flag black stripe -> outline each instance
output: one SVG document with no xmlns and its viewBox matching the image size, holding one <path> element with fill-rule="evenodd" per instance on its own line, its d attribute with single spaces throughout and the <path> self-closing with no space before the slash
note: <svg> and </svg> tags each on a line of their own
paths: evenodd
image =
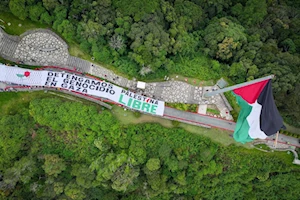
<svg viewBox="0 0 300 200">
<path fill-rule="evenodd" d="M 260 117 L 260 127 L 263 132 L 267 135 L 269 136 L 274 134 L 278 131 L 283 127 L 283 120 L 279 113 L 274 101 L 272 89 L 271 80 L 269 80 L 269 81 L 264 88 L 261 93 L 258 99 L 258 104 L 262 105 L 262 109 Z"/>
</svg>

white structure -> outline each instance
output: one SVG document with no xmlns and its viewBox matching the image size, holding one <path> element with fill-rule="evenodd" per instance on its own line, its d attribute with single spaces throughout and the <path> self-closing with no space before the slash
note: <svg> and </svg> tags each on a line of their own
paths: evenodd
<svg viewBox="0 0 300 200">
<path fill-rule="evenodd" d="M 138 81 L 137 84 L 137 88 L 140 89 L 145 89 L 146 83 L 144 82 Z"/>
<path fill-rule="evenodd" d="M 201 114 L 206 114 L 207 110 L 207 105 L 205 104 L 201 105 L 199 105 L 198 108 L 198 113 Z"/>
</svg>

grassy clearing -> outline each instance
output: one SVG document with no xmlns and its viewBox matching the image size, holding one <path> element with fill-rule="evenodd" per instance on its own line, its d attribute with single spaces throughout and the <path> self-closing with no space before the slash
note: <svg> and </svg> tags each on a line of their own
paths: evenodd
<svg viewBox="0 0 300 200">
<path fill-rule="evenodd" d="M 95 103 L 81 98 L 74 97 L 73 95 L 69 95 L 64 93 L 53 91 L 49 91 L 46 93 L 43 91 L 33 91 L 31 92 L 1 92 L 0 95 L 0 111 L 1 109 L 0 117 L 3 113 L 3 115 L 8 114 L 14 114 L 16 113 L 20 110 L 28 107 L 31 100 L 38 98 L 45 98 L 49 97 L 54 98 L 59 98 L 61 99 L 74 101 L 86 104 L 87 105 L 91 105 L 95 106 L 99 109 L 97 110 L 107 109 L 103 107 L 102 107 Z"/>
<path fill-rule="evenodd" d="M 218 129 L 209 129 L 197 126 L 187 124 L 183 123 L 179 123 L 179 127 L 183 128 L 189 132 L 207 137 L 209 137 L 212 141 L 217 142 L 223 145 L 227 146 L 231 144 L 235 144 L 239 146 L 242 146 L 247 148 L 251 148 L 250 144 L 237 144 L 231 136 L 232 132 Z M 149 115 L 142 114 L 139 118 L 135 117 L 133 112 L 126 110 L 125 112 L 124 109 L 118 106 L 114 106 L 112 111 L 115 116 L 121 123 L 126 125 L 129 124 L 150 123 L 158 123 L 165 127 L 170 128 L 172 128 L 177 127 L 173 125 L 171 120 L 163 119 L 159 117 L 156 117 Z"/>
<path fill-rule="evenodd" d="M 265 144 L 260 144 L 256 145 L 253 145 L 256 147 L 260 149 L 267 150 L 268 151 L 272 150 Z"/>
<path fill-rule="evenodd" d="M 181 81 L 185 82 L 194 86 L 213 86 L 215 84 L 213 80 L 204 81 L 197 78 L 191 78 L 176 74 L 173 74 L 169 76 L 170 78 L 169 80 L 173 78 L 174 80 Z"/>
<path fill-rule="evenodd" d="M 75 98 L 74 96 L 62 94 L 57 92 L 53 92 L 51 91 L 47 93 L 52 94 L 56 96 L 68 99 L 74 101 L 82 103 L 81 99 L 80 101 L 79 98 Z"/>
<path fill-rule="evenodd" d="M 124 108 L 122 108 L 118 106 L 113 106 L 112 112 L 117 119 L 123 124 L 125 125 L 132 124 L 147 123 L 145 122 L 155 123 L 159 123 L 163 126 L 165 127 L 172 128 L 173 126 L 171 121 L 157 117 L 156 117 L 149 115 L 141 114 L 140 117 L 136 117 L 134 114 L 134 112 L 127 110 L 125 112 Z"/>
<path fill-rule="evenodd" d="M 198 105 L 196 104 L 192 104 L 176 103 L 166 103 L 166 107 L 167 106 L 180 110 L 192 112 L 197 112 Z"/>
<path fill-rule="evenodd" d="M 80 47 L 77 43 L 73 42 L 69 43 L 68 42 L 69 47 L 69 51 L 70 55 L 81 58 L 87 60 L 92 61 L 91 58 L 92 57 L 82 51 L 80 48 Z"/>
<path fill-rule="evenodd" d="M 29 106 L 30 101 L 36 98 L 41 98 L 50 97 L 53 95 L 43 92 L 45 91 L 37 91 L 33 92 L 4 92 L 0 93 L 0 107 L 1 111 L 0 116 L 3 115 L 10 114 L 14 114 L 23 109 Z"/>
<path fill-rule="evenodd" d="M 235 142 L 233 138 L 231 137 L 232 133 L 231 131 L 221 130 L 222 129 L 217 129 L 211 128 L 213 129 L 204 128 L 197 126 L 181 123 L 180 123 L 179 127 L 181 127 L 188 131 L 189 132 L 196 134 L 198 134 L 209 138 L 213 141 L 221 144 L 227 146 L 233 144 L 237 145 L 238 146 L 242 146 L 246 148 L 251 148 L 251 146 L 249 143 L 243 144 Z"/>
<path fill-rule="evenodd" d="M 290 165 L 294 168 L 295 168 L 299 169 L 300 167 L 299 165 L 292 164 L 293 160 L 294 160 L 294 156 L 293 153 L 290 152 L 289 154 L 287 151 L 279 151 L 281 152 L 277 151 L 278 152 L 274 151 L 276 152 L 271 152 L 277 155 L 276 156 L 280 157 L 285 163 Z"/>
<path fill-rule="evenodd" d="M 244 148 L 239 150 L 245 153 L 254 155 L 260 155 L 262 154 L 267 157 L 273 157 L 274 155 L 274 154 L 282 160 L 285 164 L 289 166 L 293 169 L 295 169 L 299 170 L 300 166 L 292 164 L 292 163 L 294 159 L 293 153 L 288 153 L 285 151 L 281 151 L 267 152 L 263 152 L 257 149 L 248 149 Z"/>
<path fill-rule="evenodd" d="M 191 78 L 177 74 L 173 74 L 169 75 L 169 80 L 180 81 L 185 82 L 191 85 L 200 87 L 201 86 L 213 86 L 215 84 L 214 80 L 212 80 L 204 81 L 197 78 Z M 164 78 L 156 78 L 148 81 L 149 82 L 161 82 L 165 81 Z"/>
<path fill-rule="evenodd" d="M 12 35 L 20 35 L 25 32 L 32 29 L 41 28 L 49 28 L 49 26 L 40 23 L 34 22 L 28 19 L 24 20 L 21 20 L 16 17 L 12 14 L 8 12 L 0 12 L 0 19 L 2 19 L 5 23 L 0 22 L 0 26 L 1 25 L 5 27 L 5 32 Z M 9 27 L 8 23 L 12 23 L 11 24 Z M 18 25 L 21 24 L 21 26 Z"/>
<path fill-rule="evenodd" d="M 209 108 L 207 108 L 207 113 L 213 114 L 216 115 L 220 115 L 220 111 L 215 109 Z"/>
</svg>

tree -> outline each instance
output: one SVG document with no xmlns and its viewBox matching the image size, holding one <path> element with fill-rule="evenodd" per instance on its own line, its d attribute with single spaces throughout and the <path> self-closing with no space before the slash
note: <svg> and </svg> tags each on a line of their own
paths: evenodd
<svg viewBox="0 0 300 200">
<path fill-rule="evenodd" d="M 197 30 L 202 22 L 203 20 L 203 12 L 202 7 L 190 1 L 180 0 L 176 0 L 174 4 L 174 7 L 176 14 L 177 12 L 177 16 L 180 16 L 186 18 L 186 22 L 184 26 L 186 27 L 186 30 Z"/>
<path fill-rule="evenodd" d="M 23 20 L 25 20 L 27 18 L 28 14 L 28 10 L 26 8 L 25 4 L 26 0 L 10 0 L 9 3 L 9 7 L 11 12 L 20 19 Z"/>
<path fill-rule="evenodd" d="M 238 19 L 244 24 L 249 26 L 256 25 L 262 22 L 267 14 L 267 4 L 265 0 L 248 0 L 247 2 L 246 0 L 246 5 L 243 7 L 241 3 L 237 3 L 237 4 L 233 6 L 231 10 L 234 15 L 238 16 Z"/>
<path fill-rule="evenodd" d="M 150 171 L 154 171 L 159 169 L 160 167 L 160 160 L 157 158 L 152 158 L 148 160 L 146 164 L 147 167 Z"/>
<path fill-rule="evenodd" d="M 289 51 L 291 53 L 295 53 L 296 51 L 296 46 L 292 39 L 288 38 L 286 39 L 279 44 L 283 47 L 283 51 L 285 52 Z"/>
<path fill-rule="evenodd" d="M 114 190 L 122 192 L 130 191 L 132 189 L 130 188 L 135 188 L 134 184 L 139 175 L 139 167 L 134 167 L 129 163 L 124 165 L 123 165 L 120 167 L 118 169 L 114 174 L 114 175 L 111 180 L 113 182 L 111 186 Z"/>
<path fill-rule="evenodd" d="M 133 60 L 141 66 L 150 66 L 153 71 L 154 71 L 161 67 L 166 61 L 166 56 L 170 47 L 170 41 L 169 34 L 163 30 L 163 27 L 159 24 L 154 22 L 150 22 L 146 24 L 142 22 L 138 23 L 132 24 L 131 30 L 127 36 L 132 40 L 130 47 L 133 52 L 128 54 Z"/>
<path fill-rule="evenodd" d="M 75 26 L 68 20 L 63 20 L 62 23 L 57 26 L 58 33 L 59 31 L 64 37 L 67 41 L 72 41 L 75 35 Z"/>
<path fill-rule="evenodd" d="M 90 20 L 88 20 L 87 23 L 83 22 L 80 23 L 80 25 L 82 29 L 80 29 L 80 33 L 81 37 L 82 37 L 87 40 L 93 39 L 97 39 L 100 36 L 102 36 L 106 34 L 107 32 L 107 28 L 104 26 L 94 21 Z"/>
<path fill-rule="evenodd" d="M 35 22 L 39 21 L 40 18 L 42 14 L 46 12 L 45 8 L 43 7 L 41 3 L 37 3 L 39 4 L 31 6 L 29 8 L 29 16 L 32 21 L 37 21 Z"/>
<path fill-rule="evenodd" d="M 1 1 L 0 7 L 0 11 L 7 11 L 7 9 L 9 6 L 9 0 L 5 0 Z"/>
<path fill-rule="evenodd" d="M 57 177 L 62 171 L 66 170 L 66 165 L 63 159 L 58 156 L 59 155 L 53 154 L 47 154 L 43 156 L 45 160 L 44 165 L 42 167 L 47 175 Z"/>
<path fill-rule="evenodd" d="M 60 5 L 59 1 L 55 0 L 42 0 L 43 4 L 43 5 L 48 11 L 52 10 L 58 6 Z"/>
<path fill-rule="evenodd" d="M 233 38 L 229 38 L 225 37 L 226 38 L 222 41 L 223 42 L 218 44 L 218 50 L 216 54 L 216 57 L 221 59 L 223 60 L 227 60 L 233 56 L 233 54 L 232 52 L 237 49 L 239 43 L 233 41 Z"/>
<path fill-rule="evenodd" d="M 55 29 L 57 29 L 57 28 L 67 17 L 67 9 L 64 7 L 60 5 L 60 6 L 55 7 L 54 12 L 55 19 L 53 25 L 51 26 Z"/>
<path fill-rule="evenodd" d="M 94 52 L 93 55 L 97 61 L 108 63 L 112 62 L 111 61 L 111 57 L 110 52 L 106 47 L 103 47 L 101 50 L 97 51 Z"/>
<path fill-rule="evenodd" d="M 134 20 L 137 22 L 142 20 L 144 16 L 148 14 L 153 13 L 159 8 L 159 1 L 157 0 L 150 1 L 144 0 L 113 0 L 113 6 L 118 10 L 125 16 L 133 16 Z"/>
<path fill-rule="evenodd" d="M 19 181 L 25 184 L 29 183 L 36 173 L 37 171 L 36 164 L 32 157 L 25 157 L 25 156 L 20 159 L 20 160 L 15 162 L 13 167 L 5 170 L 3 181 L 5 184 L 6 189 L 14 188 Z"/>
<path fill-rule="evenodd" d="M 291 124 L 297 127 L 300 127 L 299 118 L 300 120 L 300 108 L 298 105 L 298 104 L 300 100 L 299 94 L 300 90 L 300 84 L 297 82 L 293 89 L 289 91 L 288 92 L 288 93 L 281 98 L 283 102 L 280 107 L 279 107 L 282 112 L 282 114 L 285 118 L 286 121 L 287 119 L 287 123 Z"/>
<path fill-rule="evenodd" d="M 111 45 L 109 46 L 115 50 L 119 50 L 123 48 L 124 44 L 124 42 L 121 36 L 117 35 L 113 35 L 115 36 L 111 37 L 109 45 Z"/>
<path fill-rule="evenodd" d="M 48 12 L 43 12 L 45 13 L 42 13 L 40 17 L 40 21 L 43 23 L 45 23 L 49 25 L 52 23 L 54 18 L 51 16 L 50 16 Z"/>
<path fill-rule="evenodd" d="M 72 164 L 72 169 L 71 174 L 74 176 L 76 176 L 76 182 L 78 185 L 79 186 L 85 188 L 90 188 L 95 186 L 95 180 L 94 182 L 95 176 L 94 172 L 90 170 L 88 166 L 83 164 L 74 164 L 73 166 Z"/>
<path fill-rule="evenodd" d="M 13 115 L 0 116 L 0 130 L 1 135 L 0 146 L 0 171 L 11 167 L 16 158 L 22 157 L 23 153 L 28 149 L 30 142 L 31 128 L 33 127 L 33 121 L 29 118 L 28 113 L 22 112 L 24 113 Z"/>
<path fill-rule="evenodd" d="M 198 49 L 197 49 L 199 45 L 199 40 L 201 40 L 197 34 L 192 34 L 185 33 L 181 34 L 178 34 L 178 36 L 175 40 L 175 42 L 172 48 L 172 52 L 175 54 L 180 53 L 180 55 L 185 56 L 191 56 L 195 55 Z"/>
<path fill-rule="evenodd" d="M 66 185 L 62 182 L 55 182 L 53 186 L 55 188 L 53 188 L 56 195 L 59 195 L 63 193 L 65 186 Z"/>
<path fill-rule="evenodd" d="M 67 196 L 72 199 L 76 200 L 80 200 L 85 199 L 86 195 L 84 191 L 84 188 L 79 186 L 80 185 L 77 185 L 75 181 L 71 181 L 65 188 L 64 192 L 66 196 Z"/>
<path fill-rule="evenodd" d="M 246 34 L 244 33 L 244 29 L 241 25 L 237 24 L 226 18 L 222 18 L 218 19 L 216 18 L 211 20 L 209 24 L 205 29 L 203 33 L 203 38 L 206 44 L 207 50 L 210 56 L 226 61 L 232 58 L 236 53 L 247 41 Z"/>
</svg>

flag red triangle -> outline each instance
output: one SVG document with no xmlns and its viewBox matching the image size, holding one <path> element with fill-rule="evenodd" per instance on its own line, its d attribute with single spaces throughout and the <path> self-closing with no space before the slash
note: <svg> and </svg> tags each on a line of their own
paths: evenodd
<svg viewBox="0 0 300 200">
<path fill-rule="evenodd" d="M 255 103 L 255 102 L 258 98 L 260 94 L 269 80 L 265 80 L 263 81 L 249 85 L 233 90 L 234 93 L 240 96 L 246 101 L 250 104 Z"/>
</svg>

